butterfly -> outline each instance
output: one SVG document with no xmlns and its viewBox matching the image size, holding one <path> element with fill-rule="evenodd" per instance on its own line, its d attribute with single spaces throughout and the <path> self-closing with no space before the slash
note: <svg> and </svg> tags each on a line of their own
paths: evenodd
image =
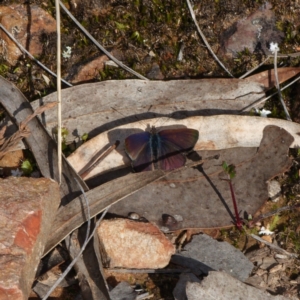
<svg viewBox="0 0 300 300">
<path fill-rule="evenodd" d="M 125 140 L 125 151 L 132 161 L 132 166 L 136 172 L 149 171 L 156 169 L 160 169 L 168 171 L 176 169 L 184 166 L 186 159 L 184 153 L 192 149 L 195 145 L 199 136 L 199 132 L 196 130 L 187 128 L 173 129 L 166 129 L 157 132 L 155 127 L 152 127 L 151 132 L 143 132 L 130 135 Z"/>
</svg>

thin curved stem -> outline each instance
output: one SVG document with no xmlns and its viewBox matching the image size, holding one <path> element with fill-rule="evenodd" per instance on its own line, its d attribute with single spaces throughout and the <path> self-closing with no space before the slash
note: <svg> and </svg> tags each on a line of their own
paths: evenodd
<svg viewBox="0 0 300 300">
<path fill-rule="evenodd" d="M 234 78 L 234 77 L 230 72 L 223 64 L 218 58 L 211 48 L 209 44 L 201 30 L 197 22 L 193 8 L 189 0 L 186 0 L 191 16 L 198 31 L 198 32 L 202 39 L 204 43 L 208 49 L 211 54 L 218 63 L 229 75 L 230 76 Z"/>
<path fill-rule="evenodd" d="M 57 160 L 58 168 L 58 180 L 59 184 L 61 184 L 62 172 L 62 105 L 61 84 L 61 41 L 60 20 L 60 11 L 59 0 L 55 0 L 56 12 L 56 18 L 57 40 L 57 103 L 58 101 L 57 110 L 57 135 L 58 133 L 57 140 L 57 148 L 58 162 Z"/>
<path fill-rule="evenodd" d="M 292 121 L 292 120 L 290 116 L 284 101 L 282 97 L 282 95 L 279 83 L 277 67 L 277 55 L 278 51 L 279 50 L 275 49 L 274 54 L 274 69 L 275 77 L 276 87 L 278 91 L 279 98 L 283 107 L 284 111 L 286 115 L 286 117 L 288 121 Z"/>
<path fill-rule="evenodd" d="M 19 48 L 20 50 L 28 56 L 37 64 L 43 69 L 53 76 L 56 77 L 57 77 L 57 75 L 44 65 L 38 60 L 29 52 L 21 45 L 7 29 L 0 23 L 0 27 Z M 62 82 L 70 87 L 73 85 L 63 79 L 61 79 Z"/>
<path fill-rule="evenodd" d="M 88 38 L 106 55 L 113 61 L 122 68 L 139 78 L 145 80 L 150 80 L 128 67 L 118 60 L 101 45 L 100 45 L 96 39 L 92 37 L 90 33 L 80 24 L 77 20 L 68 10 L 63 4 L 60 0 L 60 5 L 61 7 L 65 12 L 73 21 Z"/>
</svg>

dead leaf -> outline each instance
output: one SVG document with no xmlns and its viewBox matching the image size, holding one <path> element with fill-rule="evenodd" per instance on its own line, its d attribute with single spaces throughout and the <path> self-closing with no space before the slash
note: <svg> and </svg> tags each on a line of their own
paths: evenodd
<svg viewBox="0 0 300 300">
<path fill-rule="evenodd" d="M 51 102 L 37 108 L 34 112 L 34 113 L 28 116 L 25 120 L 21 122 L 19 127 L 22 128 L 26 126 L 33 118 L 40 114 L 41 114 L 47 110 L 52 108 L 56 106 L 57 104 L 57 102 Z"/>
<path fill-rule="evenodd" d="M 30 131 L 26 126 L 22 128 L 19 128 L 19 131 L 15 132 L 11 137 L 4 139 L 4 141 L 2 141 L 2 145 L 0 147 L 0 159 L 2 159 L 6 153 L 10 152 L 15 150 L 17 144 L 24 138 L 28 137 L 30 135 Z"/>
<path fill-rule="evenodd" d="M 268 81 L 270 71 L 266 71 L 245 79 L 211 79 L 156 81 L 132 80 L 112 80 L 103 82 L 84 84 L 62 90 L 62 96 L 64 103 L 62 110 L 63 126 L 70 131 L 66 141 L 72 141 L 87 132 L 90 138 L 118 126 L 142 120 L 166 116 L 177 120 L 192 116 L 208 116 L 224 114 L 238 114 L 242 111 L 249 111 L 249 107 L 265 97 L 265 91 L 271 87 L 273 83 Z M 44 124 L 50 133 L 57 125 L 56 112 L 48 110 L 43 119 Z M 30 103 L 35 109 L 42 104 L 56 101 L 58 95 L 54 93 Z M 281 81 L 286 80 L 298 72 L 299 68 L 285 68 L 279 69 Z M 144 121 L 144 127 L 148 124 Z"/>
<path fill-rule="evenodd" d="M 241 110 L 252 104 L 265 96 L 264 87 L 259 83 L 236 79 L 204 79 L 200 80 L 180 80 L 172 81 L 114 80 L 90 84 L 85 84 L 62 90 L 62 95 L 64 102 L 62 110 L 63 125 L 70 133 L 66 141 L 72 141 L 86 133 L 93 137 L 102 132 L 124 124 L 135 122 L 139 120 L 165 116 L 180 119 L 196 115 L 236 114 Z M 57 126 L 56 115 L 55 111 L 46 111 L 43 121 L 49 132 Z M 42 103 L 46 103 L 56 101 L 57 95 L 54 93 L 31 103 L 35 109 Z"/>
<path fill-rule="evenodd" d="M 276 80 L 275 79 L 275 74 L 274 69 L 270 69 L 272 70 L 267 70 L 253 75 L 246 78 L 245 80 L 249 80 L 251 82 L 259 82 L 264 85 L 265 88 L 268 89 L 275 87 Z M 279 83 L 282 83 L 290 79 L 300 73 L 300 68 L 298 67 L 287 67 L 285 68 L 278 68 L 278 75 Z"/>
<path fill-rule="evenodd" d="M 204 159 L 218 153 L 220 158 L 206 161 L 201 167 L 193 168 L 187 168 L 179 172 L 172 173 L 164 178 L 152 183 L 116 204 L 110 209 L 111 213 L 121 216 L 126 216 L 130 212 L 135 212 L 160 226 L 165 226 L 162 221 L 162 215 L 167 214 L 172 216 L 179 215 L 183 218 L 183 221 L 171 226 L 169 230 L 176 230 L 186 228 L 208 228 L 232 226 L 234 219 L 232 201 L 228 183 L 222 179 L 227 178 L 223 172 L 222 165 L 223 161 L 236 166 L 236 176 L 233 180 L 234 189 L 238 204 L 238 209 L 242 211 L 242 218 L 244 213 L 253 215 L 268 200 L 267 180 L 288 170 L 292 163 L 287 154 L 293 138 L 288 132 L 281 128 L 274 126 L 267 126 L 264 131 L 264 135 L 259 149 L 253 148 L 238 148 L 219 151 L 200 151 L 196 152 Z"/>
<path fill-rule="evenodd" d="M 297 147 L 300 143 L 300 124 L 278 119 L 246 116 L 221 115 L 205 117 L 197 116 L 188 118 L 178 121 L 169 118 L 149 119 L 149 128 L 154 124 L 159 129 L 184 127 L 199 130 L 199 138 L 194 148 L 196 150 L 215 150 L 242 147 L 258 147 L 262 138 L 264 128 L 269 125 L 275 125 L 285 129 L 294 136 L 294 141 L 290 147 Z M 124 125 L 103 133 L 85 143 L 69 156 L 68 160 L 78 173 L 91 161 L 93 156 L 98 152 L 104 151 L 107 145 L 112 144 L 118 139 L 121 144 L 105 158 L 84 178 L 87 179 L 102 173 L 107 172 L 113 169 L 122 168 L 131 164 L 129 159 L 124 150 L 124 141 L 126 137 L 134 133 L 144 130 L 142 122 L 136 122 L 130 124 Z"/>
</svg>

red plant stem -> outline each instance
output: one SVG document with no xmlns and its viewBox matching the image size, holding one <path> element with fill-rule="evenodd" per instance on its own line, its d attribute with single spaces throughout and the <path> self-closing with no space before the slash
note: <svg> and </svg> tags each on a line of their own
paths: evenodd
<svg viewBox="0 0 300 300">
<path fill-rule="evenodd" d="M 242 224 L 241 220 L 239 216 L 236 200 L 232 184 L 231 180 L 229 180 L 229 184 L 232 198 L 234 208 L 236 217 L 236 225 L 238 229 L 241 229 L 242 228 Z"/>
</svg>

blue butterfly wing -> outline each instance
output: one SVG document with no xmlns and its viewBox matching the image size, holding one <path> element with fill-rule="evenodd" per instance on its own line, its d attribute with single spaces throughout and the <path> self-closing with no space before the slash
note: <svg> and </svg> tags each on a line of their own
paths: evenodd
<svg viewBox="0 0 300 300">
<path fill-rule="evenodd" d="M 169 129 L 160 131 L 156 133 L 143 132 L 131 135 L 125 139 L 125 150 L 132 161 L 133 168 L 138 172 L 153 170 L 155 164 L 161 169 L 167 171 L 182 167 L 186 161 L 185 155 L 183 153 L 193 148 L 198 140 L 199 134 L 197 130 L 185 128 L 178 129 Z"/>
<path fill-rule="evenodd" d="M 149 142 L 143 149 L 140 153 L 136 160 L 132 161 L 132 165 L 134 169 L 136 172 L 151 171 L 155 169 L 153 162 L 152 150 Z"/>
<path fill-rule="evenodd" d="M 158 153 L 157 163 L 160 169 L 168 171 L 176 169 L 181 167 L 185 165 L 186 160 L 185 156 L 176 149 L 173 144 L 168 142 L 169 141 L 161 141 L 160 143 L 160 147 Z"/>
<path fill-rule="evenodd" d="M 195 145 L 199 137 L 199 133 L 197 130 L 186 128 L 181 128 L 177 129 L 169 129 L 160 131 L 157 133 L 162 141 L 168 141 L 168 142 L 173 144 L 175 148 L 182 152 L 192 149 Z"/>
<path fill-rule="evenodd" d="M 185 155 L 182 153 L 193 148 L 198 140 L 199 134 L 197 130 L 185 128 L 180 129 L 173 129 L 163 130 L 157 133 L 159 138 L 158 157 L 157 162 L 160 168 L 164 170 L 171 170 L 179 168 L 185 165 L 186 159 Z"/>
<path fill-rule="evenodd" d="M 153 170 L 153 163 L 152 151 L 150 142 L 151 134 L 148 132 L 137 133 L 129 136 L 125 139 L 125 150 L 128 155 L 132 161 L 132 165 L 136 172 Z"/>
</svg>

